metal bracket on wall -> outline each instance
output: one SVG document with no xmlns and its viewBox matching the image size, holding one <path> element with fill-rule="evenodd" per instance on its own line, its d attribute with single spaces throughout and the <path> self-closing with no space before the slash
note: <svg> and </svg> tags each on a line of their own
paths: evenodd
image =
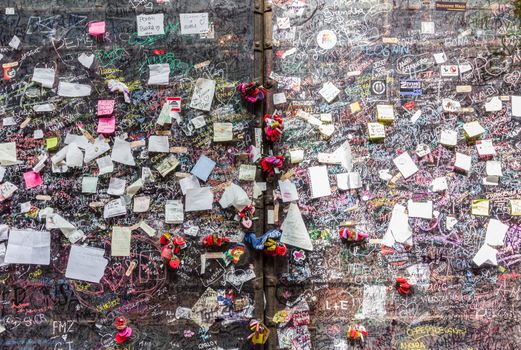
<svg viewBox="0 0 521 350">
<path fill-rule="evenodd" d="M 254 61 L 254 80 L 264 85 L 264 47 L 262 44 L 264 41 L 264 4 L 263 0 L 254 0 L 254 43 L 253 47 Z M 264 322 L 265 303 L 264 280 L 264 257 L 262 252 L 255 252 L 255 273 L 257 277 L 254 283 L 255 313 L 255 318 Z M 265 230 L 265 213 L 264 196 L 261 196 L 259 199 L 255 200 L 255 204 L 258 221 L 256 225 L 256 235 L 259 236 L 263 234 Z M 264 104 L 256 104 L 253 112 L 256 117 L 256 128 L 262 128 L 263 120 L 265 109 Z M 257 176 L 257 181 L 264 181 L 260 172 Z M 260 146 L 264 148 L 265 144 Z"/>
<path fill-rule="evenodd" d="M 276 300 L 276 290 L 278 281 L 277 274 L 277 264 L 279 264 L 281 258 L 269 257 L 264 258 L 264 291 L 266 303 L 264 316 L 266 325 L 270 330 L 270 335 L 264 349 L 278 349 L 277 330 L 277 325 L 271 321 L 276 311 L 277 311 L 285 306 L 279 305 Z M 272 70 L 272 58 L 273 54 L 272 47 L 272 4 L 271 0 L 265 0 L 264 5 L 263 28 L 264 26 L 263 41 L 263 56 L 264 62 L 263 75 L 266 82 Z M 273 193 L 274 185 L 272 182 L 268 182 L 265 196 L 264 197 L 264 207 L 275 210 L 274 205 Z M 265 102 L 265 107 L 266 113 L 273 113 L 274 109 L 272 101 L 272 91 L 268 90 Z M 267 147 L 265 153 L 272 154 L 272 149 Z M 267 224 L 267 218 L 268 210 L 265 210 L 264 214 L 266 217 L 265 221 Z M 265 230 L 268 230 L 268 225 L 265 225 Z"/>
</svg>

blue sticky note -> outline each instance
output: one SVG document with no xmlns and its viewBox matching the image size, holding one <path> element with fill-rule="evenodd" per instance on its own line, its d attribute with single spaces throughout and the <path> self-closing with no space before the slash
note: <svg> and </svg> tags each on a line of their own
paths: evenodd
<svg viewBox="0 0 521 350">
<path fill-rule="evenodd" d="M 214 168 L 216 164 L 214 161 L 204 155 L 202 155 L 198 160 L 194 167 L 192 168 L 191 173 L 192 174 L 198 178 L 203 181 L 207 181 L 208 178 L 210 174 Z"/>
</svg>

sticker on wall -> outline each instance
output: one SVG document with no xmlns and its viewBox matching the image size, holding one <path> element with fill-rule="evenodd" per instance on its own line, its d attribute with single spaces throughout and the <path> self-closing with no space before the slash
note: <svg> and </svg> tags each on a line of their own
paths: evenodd
<svg viewBox="0 0 521 350">
<path fill-rule="evenodd" d="M 372 82 L 371 80 L 370 92 L 372 96 L 379 96 L 386 95 L 387 90 L 386 81 L 384 80 L 373 80 Z"/>
<path fill-rule="evenodd" d="M 335 33 L 333 31 L 329 30 L 323 30 L 318 33 L 317 38 L 317 42 L 319 46 L 323 49 L 329 50 L 330 49 L 334 47 L 337 43 L 337 37 Z"/>
</svg>

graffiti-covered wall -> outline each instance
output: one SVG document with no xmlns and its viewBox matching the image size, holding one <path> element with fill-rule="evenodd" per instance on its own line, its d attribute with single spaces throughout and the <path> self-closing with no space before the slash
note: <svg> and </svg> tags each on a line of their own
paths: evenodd
<svg viewBox="0 0 521 350">
<path fill-rule="evenodd" d="M 0 4 L 0 60 L 4 73 L 0 88 L 0 349 L 248 349 L 248 322 L 255 314 L 254 281 L 260 277 L 254 257 L 242 243 L 244 232 L 236 216 L 239 210 L 252 201 L 255 171 L 246 151 L 251 144 L 260 147 L 260 139 L 255 137 L 255 115 L 244 108 L 235 85 L 253 79 L 253 7 L 250 1 L 88 0 L 3 0 Z M 114 320 L 121 315 L 133 330 L 132 337 L 119 346 L 115 341 Z M 248 229 L 255 230 L 260 222 L 254 218 Z M 217 238 L 226 236 L 229 242 L 219 242 Z"/>
<path fill-rule="evenodd" d="M 284 134 L 281 141 L 273 144 L 274 154 L 286 155 L 288 166 L 273 183 L 276 192 L 273 206 L 280 225 L 297 204 L 311 238 L 312 252 L 304 235 L 293 239 L 301 248 L 290 248 L 288 265 L 272 264 L 279 281 L 271 286 L 273 312 L 285 308 L 296 311 L 300 321 L 286 323 L 279 317 L 278 347 L 298 349 L 517 349 L 521 340 L 519 287 L 520 231 L 519 211 L 520 131 L 520 69 L 519 20 L 515 11 L 516 1 L 325 0 L 273 1 L 273 56 L 267 73 L 277 84 L 271 99 L 272 111 L 284 114 Z M 300 312 L 309 305 L 310 317 L 303 321 Z M 306 325 L 309 336 L 303 336 L 302 324 Z"/>
</svg>

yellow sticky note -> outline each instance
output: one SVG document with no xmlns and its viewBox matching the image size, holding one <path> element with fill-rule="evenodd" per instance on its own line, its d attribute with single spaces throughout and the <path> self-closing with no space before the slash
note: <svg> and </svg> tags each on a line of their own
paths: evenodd
<svg viewBox="0 0 521 350">
<path fill-rule="evenodd" d="M 350 104 L 351 113 L 355 113 L 361 110 L 361 108 L 359 103 L 358 101 Z"/>
<path fill-rule="evenodd" d="M 385 128 L 383 124 L 376 122 L 371 122 L 367 124 L 368 129 L 368 133 L 369 139 L 374 141 L 377 140 L 381 140 L 385 138 Z"/>
<path fill-rule="evenodd" d="M 471 211 L 472 215 L 487 216 L 489 215 L 489 200 L 483 199 L 476 199 L 478 200 L 473 200 L 471 206 Z"/>
<path fill-rule="evenodd" d="M 51 138 L 47 138 L 46 141 L 46 146 L 48 150 L 50 150 L 54 149 L 58 147 L 58 139 L 57 137 L 53 137 Z"/>
<path fill-rule="evenodd" d="M 513 216 L 521 216 L 521 199 L 511 199 L 510 202 L 510 214 Z"/>
</svg>

